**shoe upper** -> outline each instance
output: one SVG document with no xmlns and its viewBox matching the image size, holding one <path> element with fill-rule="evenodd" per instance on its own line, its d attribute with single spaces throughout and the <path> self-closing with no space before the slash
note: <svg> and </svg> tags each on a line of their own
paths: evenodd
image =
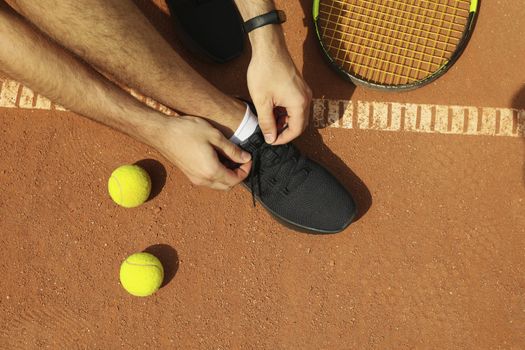
<svg viewBox="0 0 525 350">
<path fill-rule="evenodd" d="M 285 145 L 273 146 L 266 143 L 259 127 L 256 132 L 248 139 L 241 143 L 240 147 L 252 154 L 252 169 L 245 183 L 255 197 L 269 210 L 280 219 L 297 228 L 316 233 L 331 233 L 340 232 L 350 224 L 356 213 L 355 203 L 350 195 L 334 176 L 320 165 L 301 154 L 297 148 L 291 143 Z"/>
</svg>

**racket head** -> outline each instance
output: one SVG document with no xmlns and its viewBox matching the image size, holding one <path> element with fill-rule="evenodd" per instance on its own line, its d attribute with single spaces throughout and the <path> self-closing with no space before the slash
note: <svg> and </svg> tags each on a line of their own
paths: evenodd
<svg viewBox="0 0 525 350">
<path fill-rule="evenodd" d="M 429 37 L 439 38 L 446 37 L 438 30 L 434 29 L 438 34 L 433 33 L 429 30 L 430 24 L 422 22 L 418 29 L 417 24 L 409 19 L 408 23 L 414 26 L 413 31 L 426 32 L 426 45 L 433 43 L 435 48 L 439 45 L 444 45 L 448 50 L 439 49 L 441 62 L 437 63 L 435 59 L 425 67 L 430 67 L 434 69 L 425 69 L 424 74 L 418 71 L 417 78 L 408 74 L 399 74 L 396 70 L 403 69 L 408 70 L 413 69 L 408 65 L 400 65 L 407 63 L 407 59 L 401 55 L 409 53 L 423 57 L 429 58 L 426 53 L 419 53 L 413 50 L 403 50 L 404 46 L 414 45 L 414 40 L 420 40 L 421 36 L 413 35 L 412 40 L 403 41 L 396 38 L 391 42 L 385 34 L 379 37 L 383 40 L 378 40 L 377 36 L 372 40 L 373 44 L 383 49 L 369 48 L 376 55 L 385 51 L 394 56 L 393 68 L 382 74 L 390 75 L 389 82 L 384 79 L 373 79 L 368 71 L 366 75 L 360 74 L 359 69 L 354 69 L 352 62 L 340 58 L 343 51 L 345 59 L 350 53 L 349 47 L 345 50 L 340 50 L 341 46 L 352 46 L 355 42 L 346 43 L 346 39 L 352 34 L 359 33 L 358 37 L 363 41 L 364 31 L 356 28 L 349 28 L 348 23 L 358 23 L 357 18 L 363 18 L 363 14 L 353 14 L 349 9 L 353 6 L 359 7 L 363 5 L 380 8 L 385 4 L 398 3 L 408 3 L 410 0 L 313 0 L 313 15 L 315 32 L 323 54 L 332 68 L 346 79 L 356 84 L 383 90 L 410 90 L 421 87 L 432 82 L 447 72 L 462 54 L 471 36 L 477 16 L 480 0 L 425 0 L 420 1 L 428 4 L 432 1 L 438 2 L 437 8 L 441 10 L 441 5 L 447 12 L 449 4 L 460 4 L 462 8 L 462 18 L 455 12 L 454 23 L 448 25 L 455 30 L 448 29 L 450 34 L 454 34 L 452 46 L 449 40 L 443 44 Z M 384 30 L 399 34 L 406 34 L 409 30 L 407 23 L 391 17 L 386 13 L 381 19 L 388 23 L 387 27 L 373 26 L 374 30 Z M 421 14 L 407 14 L 413 18 L 424 19 Z M 339 47 L 336 51 L 328 40 L 335 41 Z M 356 15 L 352 20 L 345 19 L 341 15 Z M 416 10 L 417 6 L 413 4 L 408 4 L 409 11 Z M 373 55 L 367 55 L 368 63 L 375 60 Z M 336 11 L 327 15 L 326 6 L 333 12 L 335 4 Z M 374 75 L 380 75 L 379 69 L 373 67 Z M 393 50 L 397 47 L 397 54 L 387 51 Z M 450 13 L 445 12 L 443 16 L 451 17 Z M 361 68 L 367 67 L 361 63 Z"/>
</svg>

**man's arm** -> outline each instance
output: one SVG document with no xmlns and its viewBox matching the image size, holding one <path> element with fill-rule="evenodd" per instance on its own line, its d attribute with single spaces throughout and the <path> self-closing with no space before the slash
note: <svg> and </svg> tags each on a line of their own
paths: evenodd
<svg viewBox="0 0 525 350">
<path fill-rule="evenodd" d="M 4 72 L 54 101 L 96 121 L 112 127 L 133 137 L 145 143 L 155 134 L 158 127 L 164 119 L 160 114 L 150 109 L 145 109 L 141 103 L 132 98 L 123 91 L 118 89 L 101 75 L 80 62 L 74 57 L 38 32 L 0 1 L 0 67 Z"/>
<path fill-rule="evenodd" d="M 311 98 L 311 91 L 303 79 L 292 60 L 286 45 L 281 25 L 269 24 L 251 31 L 249 36 L 252 47 L 252 58 L 248 71 L 248 84 L 249 90 L 258 112 L 260 126 L 268 143 L 279 144 L 287 143 L 301 134 L 307 126 L 308 122 Z M 244 21 L 276 9 L 272 0 L 235 0 Z M 277 136 L 277 126 L 273 110 L 278 106 L 286 108 L 288 116 L 286 121 L 289 127 Z"/>
<path fill-rule="evenodd" d="M 245 21 L 247 20 L 275 9 L 273 0 L 235 0 L 237 6 L 241 15 Z"/>
<path fill-rule="evenodd" d="M 247 176 L 250 164 L 243 164 L 241 168 L 234 170 L 228 169 L 220 163 L 216 149 L 235 162 L 245 163 L 250 159 L 248 154 L 243 155 L 242 151 L 227 140 L 221 132 L 214 128 L 203 119 L 191 117 L 170 118 L 142 104 L 103 76 L 36 30 L 24 20 L 17 15 L 0 0 L 0 67 L 9 75 L 56 102 L 80 114 L 125 133 L 142 142 L 154 147 L 176 165 L 195 183 L 217 189 L 228 189 L 240 182 Z"/>
</svg>

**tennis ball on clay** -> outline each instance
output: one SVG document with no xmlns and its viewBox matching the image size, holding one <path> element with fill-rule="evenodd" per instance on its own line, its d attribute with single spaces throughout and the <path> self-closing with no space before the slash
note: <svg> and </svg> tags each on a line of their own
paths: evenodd
<svg viewBox="0 0 525 350">
<path fill-rule="evenodd" d="M 162 265 L 158 258 L 151 254 L 143 252 L 139 253 L 136 253 L 130 256 L 121 264 L 120 271 L 120 281 L 124 289 L 132 295 L 140 297 L 150 296 L 158 290 L 162 284 L 164 277 L 164 270 Z"/>
<path fill-rule="evenodd" d="M 108 181 L 108 190 L 110 195 L 114 202 L 123 207 L 128 208 L 136 207 L 144 203 L 149 198 L 151 190 L 151 181 L 150 177 L 146 171 L 137 165 L 123 165 L 114 170 Z"/>
</svg>

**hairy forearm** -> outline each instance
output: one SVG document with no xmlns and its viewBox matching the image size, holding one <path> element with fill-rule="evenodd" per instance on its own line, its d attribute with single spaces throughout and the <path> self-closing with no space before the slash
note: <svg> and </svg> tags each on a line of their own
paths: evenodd
<svg viewBox="0 0 525 350">
<path fill-rule="evenodd" d="M 5 0 L 17 7 L 21 14 L 36 25 L 40 30 L 102 72 L 109 74 L 119 82 L 133 88 L 182 113 L 226 121 L 242 113 L 243 106 L 240 102 L 228 96 L 214 86 L 192 68 L 170 45 L 157 31 L 135 4 L 136 0 Z"/>
<path fill-rule="evenodd" d="M 1 69 L 11 76 L 54 101 L 59 103 L 73 111 L 123 132 L 143 142 L 148 144 L 164 117 L 160 114 L 146 107 L 64 49 L 49 40 L 16 15 L 4 7 L 0 7 L 0 63 Z"/>
</svg>

